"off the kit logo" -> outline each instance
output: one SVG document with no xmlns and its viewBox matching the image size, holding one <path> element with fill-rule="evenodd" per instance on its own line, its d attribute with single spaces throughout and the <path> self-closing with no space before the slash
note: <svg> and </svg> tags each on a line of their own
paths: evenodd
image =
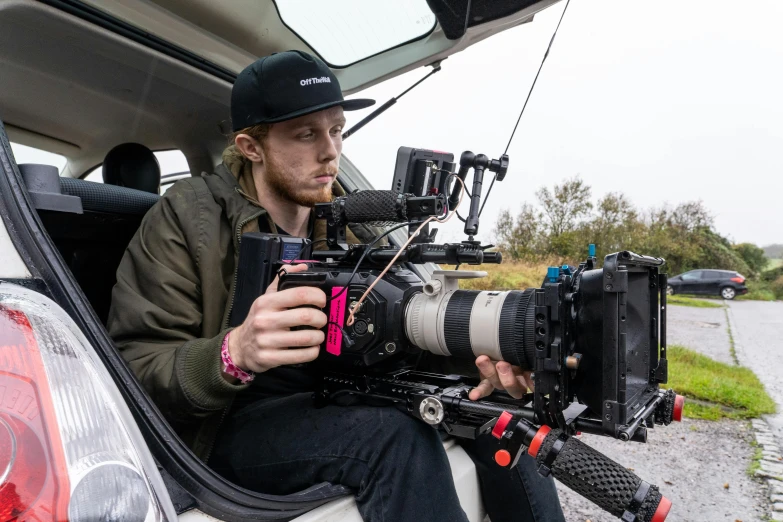
<svg viewBox="0 0 783 522">
<path fill-rule="evenodd" d="M 319 78 L 314 78 L 304 79 L 300 81 L 300 85 L 303 86 L 320 83 L 331 83 L 331 78 L 329 77 L 323 76 Z"/>
</svg>

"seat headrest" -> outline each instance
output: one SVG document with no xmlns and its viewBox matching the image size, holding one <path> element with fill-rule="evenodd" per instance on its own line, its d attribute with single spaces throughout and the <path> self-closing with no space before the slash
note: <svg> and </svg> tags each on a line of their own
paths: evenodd
<svg viewBox="0 0 783 522">
<path fill-rule="evenodd" d="M 102 170 L 104 183 L 125 187 L 152 193 L 158 194 L 161 178 L 161 172 L 159 163 L 153 152 L 144 145 L 136 143 L 126 143 L 114 147 L 105 157 Z"/>
</svg>

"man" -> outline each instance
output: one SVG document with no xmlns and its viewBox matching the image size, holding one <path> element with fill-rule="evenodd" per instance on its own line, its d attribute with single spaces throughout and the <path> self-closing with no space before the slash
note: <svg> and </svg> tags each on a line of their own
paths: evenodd
<svg viewBox="0 0 783 522">
<path fill-rule="evenodd" d="M 362 405 L 314 407 L 310 397 L 313 387 L 308 362 L 314 360 L 323 339 L 325 294 L 315 287 L 277 291 L 276 282 L 254 302 L 245 321 L 234 330 L 227 328 L 234 289 L 234 274 L 242 233 L 258 230 L 316 239 L 324 234 L 313 221 L 312 205 L 329 200 L 342 190 L 335 183 L 342 146 L 343 112 L 369 106 L 372 100 L 344 100 L 337 79 L 323 61 L 294 50 L 262 58 L 240 73 L 233 88 L 231 104 L 234 145 L 228 148 L 214 174 L 180 181 L 149 211 L 120 264 L 107 327 L 129 365 L 182 439 L 214 469 L 242 487 L 274 494 L 290 494 L 325 480 L 354 488 L 359 509 L 365 521 L 466 521 L 455 491 L 448 462 L 437 431 L 394 408 Z M 466 447 L 478 462 L 487 507 L 493 520 L 562 520 L 562 516 L 552 482 L 537 476 L 528 457 L 518 470 L 502 470 L 491 461 L 492 447 L 477 441 Z M 476 362 L 487 380 L 471 393 L 474 400 L 502 386 L 519 397 L 527 384 L 519 369 L 482 357 Z M 355 228 L 348 241 L 368 240 L 367 230 Z M 299 272 L 307 267 L 299 264 L 289 269 Z M 291 330 L 298 325 L 314 329 Z"/>
</svg>

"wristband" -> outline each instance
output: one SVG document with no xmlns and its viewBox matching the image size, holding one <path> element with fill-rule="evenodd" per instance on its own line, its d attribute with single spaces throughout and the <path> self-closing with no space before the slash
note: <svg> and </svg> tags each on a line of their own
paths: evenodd
<svg viewBox="0 0 783 522">
<path fill-rule="evenodd" d="M 238 367 L 232 360 L 229 351 L 229 339 L 231 332 L 228 332 L 223 341 L 221 349 L 221 356 L 223 364 L 223 372 L 239 379 L 242 384 L 250 383 L 254 379 L 255 375 L 253 372 L 247 372 Z"/>
</svg>

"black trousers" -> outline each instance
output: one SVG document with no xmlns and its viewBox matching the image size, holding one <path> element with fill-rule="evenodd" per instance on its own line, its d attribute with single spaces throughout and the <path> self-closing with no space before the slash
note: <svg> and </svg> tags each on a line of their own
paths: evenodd
<svg viewBox="0 0 783 522">
<path fill-rule="evenodd" d="M 351 405 L 343 406 L 332 404 L 315 409 L 310 393 L 300 393 L 291 396 L 269 398 L 246 406 L 230 415 L 225 422 L 208 464 L 221 475 L 245 488 L 272 494 L 290 494 L 324 481 L 344 485 L 355 490 L 358 509 L 365 522 L 459 522 L 467 520 L 457 497 L 448 460 L 438 431 L 392 406 Z M 499 467 L 492 460 L 494 439 L 487 436 L 475 441 L 462 441 L 463 446 L 475 463 L 478 470 L 485 506 L 492 521 L 553 522 L 564 521 L 563 515 L 552 479 L 544 479 L 535 471 L 532 458 L 525 455 L 515 469 L 510 470 Z"/>
</svg>

